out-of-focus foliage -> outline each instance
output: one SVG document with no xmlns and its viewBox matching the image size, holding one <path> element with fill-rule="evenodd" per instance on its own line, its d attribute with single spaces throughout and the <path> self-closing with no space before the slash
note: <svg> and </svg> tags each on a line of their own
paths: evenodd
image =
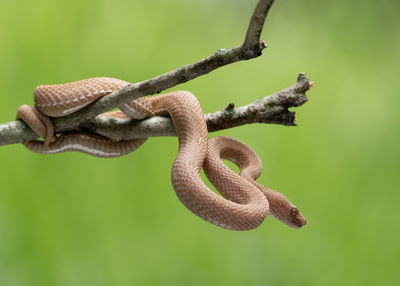
<svg viewBox="0 0 400 286">
<path fill-rule="evenodd" d="M 189 212 L 177 199 L 170 182 L 170 169 L 177 150 L 177 138 L 153 138 L 133 154 L 122 158 L 103 160 L 76 153 L 42 156 L 28 152 L 20 145 L 0 146 L 0 285 L 14 286 L 39 285 L 384 285 L 400 285 L 399 201 L 399 101 L 398 87 L 400 44 L 398 15 L 399 1 L 301 1 L 277 0 L 269 14 L 262 37 L 270 45 L 259 59 L 230 65 L 174 89 L 189 89 L 198 96 L 205 112 L 220 110 L 230 101 L 239 106 L 293 84 L 299 72 L 305 71 L 316 85 L 308 94 L 310 102 L 297 110 L 298 127 L 254 125 L 218 132 L 238 138 L 254 148 L 264 162 L 264 172 L 258 181 L 282 192 L 295 202 L 309 220 L 301 230 L 291 229 L 270 217 L 256 230 L 245 232 L 223 230 L 203 221 Z M 234 1 L 222 0 L 188 1 L 181 0 L 129 1 L 124 0 L 14 1 L 0 0 L 0 122 L 12 121 L 19 105 L 33 102 L 32 91 L 37 84 L 61 83 L 97 76 L 112 76 L 133 82 L 146 79 L 200 59 L 221 48 L 229 48 L 241 43 L 256 1 Z"/>
</svg>

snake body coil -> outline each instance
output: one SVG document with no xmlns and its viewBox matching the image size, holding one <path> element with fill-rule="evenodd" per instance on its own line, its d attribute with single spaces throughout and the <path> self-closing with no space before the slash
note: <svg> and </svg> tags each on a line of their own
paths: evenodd
<svg viewBox="0 0 400 286">
<path fill-rule="evenodd" d="M 153 97 L 139 99 L 119 107 L 125 115 L 119 111 L 103 114 L 105 116 L 126 117 L 139 119 L 155 115 L 170 115 L 175 125 L 179 141 L 179 150 L 172 167 L 171 175 L 172 185 L 182 203 L 194 213 L 207 221 L 224 228 L 238 230 L 247 230 L 255 228 L 260 225 L 269 213 L 290 226 L 298 228 L 305 224 L 305 218 L 286 197 L 255 182 L 262 169 L 261 160 L 249 147 L 237 140 L 226 137 L 218 137 L 208 140 L 208 132 L 203 112 L 199 103 L 192 93 L 185 91 L 177 91 Z M 20 107 L 16 116 L 22 118 L 44 141 L 35 140 L 24 142 L 24 146 L 37 153 L 50 154 L 68 151 L 78 151 L 100 157 L 112 157 L 124 155 L 138 148 L 147 139 L 126 140 L 116 141 L 108 138 L 79 131 L 67 133 L 58 138 L 55 137 L 51 121 L 47 116 L 54 117 L 64 116 L 82 108 L 100 97 L 118 90 L 129 84 L 125 81 L 109 78 L 94 78 L 71 83 L 58 85 L 43 85 L 36 88 L 34 94 L 35 104 L 32 108 L 25 105 Z M 211 191 L 201 179 L 200 172 L 203 165 L 207 176 L 223 197 Z M 240 174 L 233 173 L 220 159 L 227 159 L 238 165 L 241 170 Z"/>
</svg>

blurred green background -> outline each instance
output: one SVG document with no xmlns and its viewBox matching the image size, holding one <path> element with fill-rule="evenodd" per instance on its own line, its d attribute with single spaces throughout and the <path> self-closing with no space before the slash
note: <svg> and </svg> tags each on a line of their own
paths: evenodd
<svg viewBox="0 0 400 286">
<path fill-rule="evenodd" d="M 298 205 L 308 220 L 307 226 L 298 230 L 292 229 L 269 217 L 258 229 L 246 232 L 234 232 L 218 228 L 194 216 L 177 199 L 170 182 L 170 169 L 177 150 L 177 138 L 153 138 L 133 154 L 120 158 L 104 160 L 77 153 L 42 156 L 29 152 L 20 145 L 0 146 L 0 285 L 271 285 L 400 285 L 399 172 L 399 148 L 398 89 L 400 38 L 398 16 L 400 1 L 316 1 L 277 0 L 270 12 L 262 37 L 269 45 L 262 57 L 251 61 L 235 63 L 175 88 L 192 90 L 198 97 L 205 112 L 217 111 L 233 101 L 238 107 L 293 84 L 299 72 L 305 71 L 316 86 L 308 93 L 310 101 L 297 110 L 298 127 L 271 125 L 250 125 L 214 133 L 236 137 L 254 148 L 264 162 L 264 172 L 258 181 L 283 193 Z M 110 76 L 133 82 L 144 80 L 200 59 L 221 48 L 228 48 L 241 44 L 256 1 L 209 0 L 197 1 L 172 0 L 136 1 L 111 0 L 101 1 L 0 0 L 0 122 L 13 121 L 18 105 L 33 103 L 32 92 L 36 85 L 68 82 L 95 76 Z"/>
</svg>

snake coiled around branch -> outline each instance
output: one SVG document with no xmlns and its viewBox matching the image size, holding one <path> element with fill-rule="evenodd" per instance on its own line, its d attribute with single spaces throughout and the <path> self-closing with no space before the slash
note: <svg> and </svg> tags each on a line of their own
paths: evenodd
<svg viewBox="0 0 400 286">
<path fill-rule="evenodd" d="M 306 220 L 299 210 L 284 196 L 255 182 L 262 170 L 261 160 L 248 146 L 235 139 L 226 137 L 215 137 L 209 140 L 206 122 L 200 104 L 194 95 L 187 91 L 176 91 L 152 97 L 143 97 L 123 105 L 120 110 L 100 115 L 117 119 L 142 119 L 153 115 L 163 116 L 168 115 L 172 118 L 178 135 L 179 149 L 171 171 L 171 179 L 173 187 L 180 201 L 191 211 L 208 222 L 227 229 L 240 230 L 248 230 L 258 227 L 269 213 L 289 226 L 297 228 L 305 224 Z M 51 154 L 69 151 L 77 151 L 100 157 L 112 157 L 125 155 L 137 149 L 147 139 L 117 140 L 80 131 L 69 132 L 56 137 L 50 117 L 60 117 L 75 112 L 101 97 L 124 87 L 130 83 L 118 79 L 108 78 L 92 78 L 71 83 L 56 85 L 41 85 L 36 88 L 34 94 L 34 107 L 23 105 L 18 109 L 17 116 L 26 122 L 45 141 L 35 140 L 24 142 L 24 146 L 34 152 L 42 154 Z M 208 188 L 201 179 L 200 172 L 203 166 L 206 175 L 222 196 L 215 193 Z M 226 166 L 220 159 L 227 159 L 238 165 L 241 171 L 238 175 Z"/>
</svg>

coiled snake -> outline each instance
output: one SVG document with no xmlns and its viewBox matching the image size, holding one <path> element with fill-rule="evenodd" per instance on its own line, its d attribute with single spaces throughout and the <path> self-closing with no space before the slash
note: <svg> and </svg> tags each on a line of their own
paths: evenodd
<svg viewBox="0 0 400 286">
<path fill-rule="evenodd" d="M 120 110 L 100 115 L 118 118 L 129 118 L 140 119 L 156 115 L 170 115 L 175 125 L 179 141 L 179 150 L 172 167 L 171 178 L 173 187 L 180 201 L 191 211 L 208 222 L 224 228 L 236 230 L 247 230 L 255 228 L 261 224 L 265 218 L 269 214 L 291 227 L 299 228 L 305 224 L 306 220 L 297 207 L 284 196 L 255 182 L 262 170 L 261 160 L 251 148 L 235 139 L 227 137 L 215 137 L 209 140 L 205 118 L 200 105 L 195 96 L 187 91 L 176 91 L 152 97 L 143 97 L 123 105 Z M 108 78 L 92 78 L 66 84 L 38 86 L 34 92 L 34 107 L 23 105 L 18 109 L 17 116 L 26 122 L 45 141 L 35 140 L 23 142 L 24 146 L 36 153 L 49 154 L 71 151 L 77 151 L 100 157 L 112 157 L 124 155 L 137 149 L 147 139 L 124 140 L 116 141 L 112 139 L 80 131 L 65 133 L 57 139 L 51 121 L 48 117 L 61 117 L 80 109 L 101 97 L 124 87 L 130 83 L 118 79 Z M 209 189 L 201 179 L 200 172 L 203 166 L 206 175 L 222 196 L 218 195 Z M 240 173 L 236 174 L 223 163 L 221 159 L 230 160 L 240 168 Z"/>
</svg>

